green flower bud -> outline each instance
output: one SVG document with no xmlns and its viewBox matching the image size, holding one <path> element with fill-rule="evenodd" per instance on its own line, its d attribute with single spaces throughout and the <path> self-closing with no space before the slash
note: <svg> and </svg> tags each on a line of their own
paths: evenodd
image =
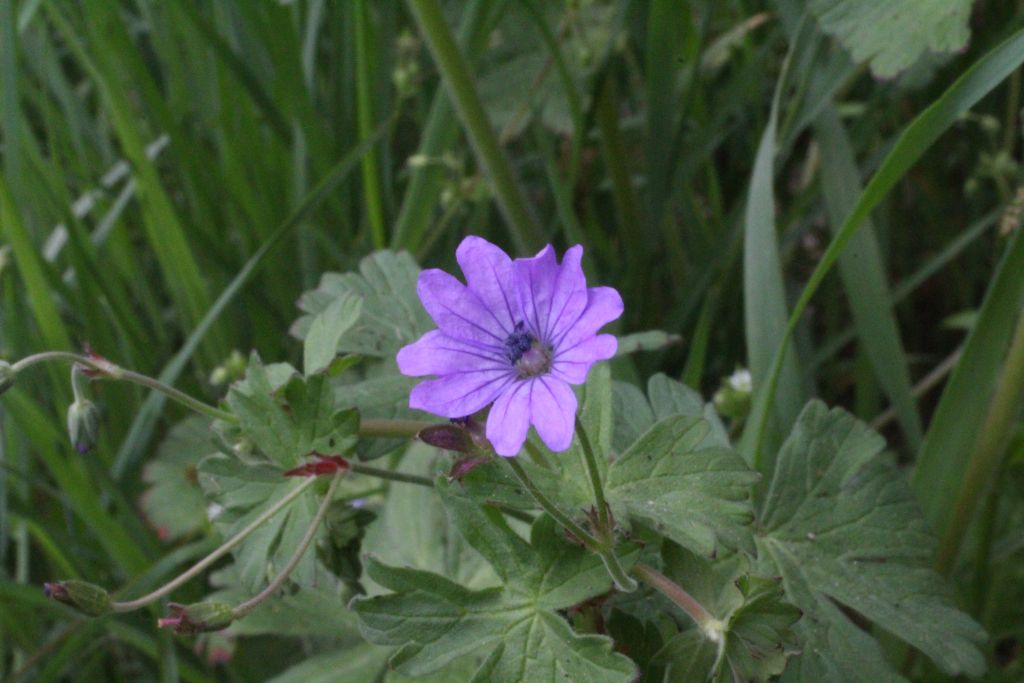
<svg viewBox="0 0 1024 683">
<path fill-rule="evenodd" d="M 50 598 L 73 607 L 82 613 L 92 616 L 101 616 L 112 611 L 112 601 L 106 590 L 93 584 L 77 580 L 67 580 L 65 581 L 44 583 L 44 593 Z"/>
<path fill-rule="evenodd" d="M 69 407 L 67 415 L 67 426 L 70 439 L 74 447 L 79 453 L 84 454 L 90 450 L 96 444 L 99 430 L 100 414 L 98 407 L 91 401 L 87 399 L 81 399 L 73 402 Z"/>
<path fill-rule="evenodd" d="M 0 361 L 0 394 L 2 394 L 12 387 L 15 382 L 16 374 L 13 370 L 11 364 L 5 361 Z"/>
<path fill-rule="evenodd" d="M 751 408 L 752 382 L 750 372 L 745 369 L 739 369 L 723 381 L 721 388 L 714 394 L 714 403 L 717 410 L 724 415 L 736 419 L 745 418 Z"/>
<path fill-rule="evenodd" d="M 208 601 L 187 605 L 176 603 L 169 603 L 170 616 L 158 620 L 158 628 L 172 628 L 177 635 L 194 635 L 200 633 L 222 630 L 231 624 L 235 618 L 233 608 L 226 603 L 215 601 Z"/>
</svg>

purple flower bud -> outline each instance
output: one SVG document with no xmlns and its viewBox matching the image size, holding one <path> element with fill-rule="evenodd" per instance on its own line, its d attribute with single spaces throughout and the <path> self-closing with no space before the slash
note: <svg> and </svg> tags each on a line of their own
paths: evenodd
<svg viewBox="0 0 1024 683">
<path fill-rule="evenodd" d="M 622 314 L 623 301 L 614 289 L 606 287 L 587 288 L 581 264 L 582 246 L 570 247 L 560 264 L 550 244 L 533 258 L 510 259 L 500 248 L 476 236 L 465 237 L 455 253 L 467 284 L 442 271 L 431 268 L 420 273 L 417 289 L 422 303 L 439 328 L 399 351 L 397 361 L 402 373 L 409 376 L 436 376 L 417 385 L 410 394 L 410 407 L 450 418 L 471 415 L 491 404 L 486 426 L 486 439 L 501 456 L 514 456 L 520 451 L 532 424 L 543 442 L 553 451 L 568 450 L 574 434 L 577 400 L 570 385 L 584 383 L 593 363 L 613 357 L 618 346 L 614 336 L 597 332 Z"/>
<path fill-rule="evenodd" d="M 421 441 L 436 448 L 463 453 L 470 453 L 473 446 L 469 433 L 464 427 L 454 424 L 439 424 L 426 427 L 418 431 L 417 438 Z"/>
</svg>

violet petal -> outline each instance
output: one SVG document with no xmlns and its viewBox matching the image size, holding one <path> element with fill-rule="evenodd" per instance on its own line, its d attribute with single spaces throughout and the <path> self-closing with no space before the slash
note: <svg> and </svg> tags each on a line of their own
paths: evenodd
<svg viewBox="0 0 1024 683">
<path fill-rule="evenodd" d="M 506 253 L 493 244 L 482 238 L 468 235 L 457 248 L 456 258 L 466 278 L 468 286 L 478 297 L 507 335 L 512 331 L 515 325 L 522 317 L 513 270 L 512 261 Z"/>
<path fill-rule="evenodd" d="M 445 375 L 437 379 L 423 381 L 411 390 L 409 404 L 411 408 L 421 410 L 449 418 L 455 418 L 473 414 L 492 402 L 515 379 L 510 367 L 502 370 L 486 369 L 467 371 Z"/>
<path fill-rule="evenodd" d="M 489 346 L 484 346 L 462 339 L 452 338 L 437 329 L 425 334 L 417 341 L 402 348 L 396 358 L 400 371 L 407 376 L 442 375 L 473 369 L 507 369 L 508 363 L 505 354 Z"/>
<path fill-rule="evenodd" d="M 596 362 L 612 358 L 617 350 L 617 339 L 611 334 L 601 334 L 585 340 L 565 351 L 558 354 L 552 365 L 552 374 L 572 384 L 584 384 L 590 369 Z"/>
<path fill-rule="evenodd" d="M 556 356 L 567 351 L 581 342 L 595 335 L 601 327 L 620 317 L 623 311 L 623 303 L 620 295 L 615 289 L 608 287 L 597 287 L 588 289 L 588 298 L 586 307 L 576 321 L 555 338 L 554 343 Z"/>
<path fill-rule="evenodd" d="M 574 432 L 577 401 L 575 394 L 567 383 L 552 377 L 538 377 L 533 383 L 530 402 L 531 421 L 541 439 L 550 450 L 557 452 L 567 450 L 571 444 Z"/>
<path fill-rule="evenodd" d="M 500 349 L 507 335 L 477 296 L 453 276 L 438 269 L 431 269 L 421 272 L 417 285 L 417 292 L 425 308 L 442 332 L 452 337 L 469 340 Z"/>
<path fill-rule="evenodd" d="M 517 456 L 526 439 L 530 416 L 530 390 L 533 380 L 518 382 L 499 396 L 492 407 L 487 419 L 486 431 L 487 437 L 498 454 L 506 457 Z"/>
</svg>

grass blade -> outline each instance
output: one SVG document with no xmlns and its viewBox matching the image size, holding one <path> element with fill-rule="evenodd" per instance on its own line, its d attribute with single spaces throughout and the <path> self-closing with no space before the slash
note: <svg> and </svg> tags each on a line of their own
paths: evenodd
<svg viewBox="0 0 1024 683">
<path fill-rule="evenodd" d="M 518 250 L 524 254 L 531 254 L 541 247 L 546 240 L 530 212 L 524 196 L 514 176 L 508 161 L 498 143 L 495 133 L 475 87 L 466 62 L 454 40 L 437 0 L 409 0 L 409 6 L 438 66 L 479 162 L 486 170 L 491 180 L 496 199 Z"/>
<path fill-rule="evenodd" d="M 744 316 L 748 361 L 755 388 L 762 387 L 770 382 L 774 349 L 784 349 L 784 359 L 781 364 L 778 394 L 774 401 L 774 424 L 777 435 L 784 434 L 795 420 L 804 404 L 795 350 L 785 332 L 787 309 L 781 261 L 778 246 L 775 216 L 776 210 L 773 187 L 780 99 L 787 85 L 788 68 L 800 42 L 800 36 L 809 32 L 798 32 L 779 76 L 768 122 L 759 144 L 752 172 L 744 220 L 743 264 Z M 772 462 L 758 459 L 756 453 L 741 443 L 741 452 L 756 468 L 771 472 Z"/>
<path fill-rule="evenodd" d="M 911 481 L 934 530 L 942 536 L 952 519 L 955 501 L 963 485 L 972 449 L 984 421 L 1016 323 L 1024 304 L 1024 231 L 1018 229 L 996 271 L 978 314 L 978 318 L 965 343 L 964 352 L 943 393 L 928 430 Z"/>
<path fill-rule="evenodd" d="M 906 356 L 893 310 L 888 303 L 891 298 L 880 251 L 870 221 L 866 220 L 863 228 L 854 235 L 839 260 L 839 268 L 861 345 L 872 367 L 875 378 L 895 407 L 901 427 L 910 447 L 916 452 L 922 441 L 922 426 L 912 391 Z M 815 131 L 821 154 L 821 175 L 822 189 L 833 231 L 838 229 L 842 220 L 853 208 L 860 191 L 859 175 L 847 135 L 834 108 L 828 107 L 816 120 Z"/>
</svg>

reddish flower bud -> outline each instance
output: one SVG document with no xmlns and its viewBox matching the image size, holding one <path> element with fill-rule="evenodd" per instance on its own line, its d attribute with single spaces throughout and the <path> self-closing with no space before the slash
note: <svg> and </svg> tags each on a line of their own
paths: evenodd
<svg viewBox="0 0 1024 683">
<path fill-rule="evenodd" d="M 420 441 L 437 448 L 462 453 L 470 453 L 473 445 L 466 429 L 456 424 L 438 424 L 426 427 L 420 430 L 417 435 Z"/>
<path fill-rule="evenodd" d="M 176 603 L 169 603 L 168 608 L 171 615 L 158 620 L 158 628 L 170 628 L 178 635 L 194 635 L 200 633 L 222 630 L 231 624 L 235 617 L 231 606 L 221 602 L 208 601 L 187 605 Z"/>
</svg>

